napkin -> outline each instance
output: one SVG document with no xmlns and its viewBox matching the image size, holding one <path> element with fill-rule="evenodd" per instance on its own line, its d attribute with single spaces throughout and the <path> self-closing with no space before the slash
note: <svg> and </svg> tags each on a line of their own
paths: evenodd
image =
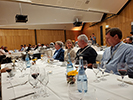
<svg viewBox="0 0 133 100">
<path fill-rule="evenodd" d="M 133 85 L 133 79 L 132 79 L 127 76 L 125 76 L 123 80 L 125 84 L 126 83 L 132 85 Z M 118 76 L 117 80 L 119 81 L 123 81 L 122 80 L 121 76 Z"/>
</svg>

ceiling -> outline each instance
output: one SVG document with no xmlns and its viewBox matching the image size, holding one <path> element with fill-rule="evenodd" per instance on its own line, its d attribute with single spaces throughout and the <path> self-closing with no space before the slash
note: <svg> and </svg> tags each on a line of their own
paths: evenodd
<svg viewBox="0 0 133 100">
<path fill-rule="evenodd" d="M 104 13 L 117 14 L 120 10 L 127 2 L 129 0 L 0 0 L 0 28 L 16 28 L 40 29 L 56 29 L 71 30 L 74 28 L 73 24 L 78 18 L 78 21 L 82 21 L 83 23 L 92 22 L 97 22 L 101 21 L 102 18 Z M 16 14 L 19 14 L 28 15 L 28 21 L 25 23 L 16 23 L 15 18 Z M 79 30 L 83 27 L 82 26 L 78 28 L 80 29 Z"/>
</svg>

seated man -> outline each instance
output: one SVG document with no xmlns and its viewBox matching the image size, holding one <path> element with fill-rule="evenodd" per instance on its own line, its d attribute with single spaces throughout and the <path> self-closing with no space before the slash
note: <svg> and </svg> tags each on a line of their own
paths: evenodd
<svg viewBox="0 0 133 100">
<path fill-rule="evenodd" d="M 79 56 L 83 56 L 83 60 L 87 60 L 88 64 L 88 68 L 92 68 L 92 64 L 96 62 L 97 53 L 96 52 L 93 48 L 88 45 L 88 39 L 86 35 L 84 34 L 80 35 L 78 37 L 78 46 L 81 48 L 77 51 L 76 55 L 76 59 L 79 59 Z"/>
<path fill-rule="evenodd" d="M 118 74 L 119 74 L 117 70 L 117 65 L 119 62 L 123 63 L 127 63 L 127 64 L 129 68 L 128 72 L 131 73 L 133 73 L 133 69 L 130 68 L 133 68 L 133 46 L 128 44 L 126 44 L 121 41 L 122 37 L 122 33 L 120 29 L 116 28 L 112 28 L 108 30 L 106 34 L 106 42 L 110 45 L 112 46 L 110 47 L 108 47 L 105 51 L 102 58 L 101 62 L 105 61 L 106 63 L 106 71 L 108 72 L 112 71 L 111 72 L 113 71 L 113 73 Z"/>
<path fill-rule="evenodd" d="M 60 61 L 64 61 L 64 50 L 62 48 L 62 42 L 60 41 L 56 41 L 55 44 L 56 51 L 54 53 L 53 58 Z"/>
<path fill-rule="evenodd" d="M 128 36 L 125 40 L 125 43 L 130 44 L 132 44 L 133 45 L 132 41 L 132 37 Z"/>
<path fill-rule="evenodd" d="M 4 46 L 1 46 L 0 51 L 0 63 L 7 63 L 11 62 L 11 57 L 6 57 L 7 54 L 12 54 L 9 52 L 5 52 L 4 50 Z"/>
<path fill-rule="evenodd" d="M 21 47 L 19 51 L 22 51 L 20 52 L 24 51 L 24 48 L 22 44 Z"/>
</svg>

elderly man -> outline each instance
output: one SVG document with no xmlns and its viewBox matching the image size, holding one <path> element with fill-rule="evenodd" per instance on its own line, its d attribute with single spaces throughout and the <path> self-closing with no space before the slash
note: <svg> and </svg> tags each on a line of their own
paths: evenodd
<svg viewBox="0 0 133 100">
<path fill-rule="evenodd" d="M 130 69 L 129 68 L 129 73 L 132 73 L 133 71 L 133 69 L 130 68 L 133 68 L 133 46 L 128 44 L 126 44 L 121 41 L 122 37 L 122 33 L 120 29 L 118 28 L 112 28 L 108 30 L 106 34 L 106 42 L 110 45 L 112 46 L 110 47 L 108 47 L 105 51 L 103 55 L 103 57 L 101 61 L 104 62 L 105 60 L 106 64 L 106 71 L 108 72 L 112 72 L 113 70 L 113 73 L 118 74 L 119 74 L 117 70 L 117 64 L 121 62 L 123 63 L 127 63 L 127 64 Z"/>
<path fill-rule="evenodd" d="M 54 53 L 53 58 L 60 61 L 64 61 L 64 50 L 62 49 L 62 45 L 63 45 L 61 41 L 56 41 L 55 44 L 56 51 Z"/>
<path fill-rule="evenodd" d="M 76 59 L 79 59 L 79 56 L 83 56 L 83 60 L 87 60 L 88 64 L 88 68 L 92 68 L 92 64 L 96 62 L 97 53 L 96 52 L 93 48 L 88 45 L 88 37 L 84 34 L 80 35 L 78 37 L 78 46 L 81 48 L 77 51 L 76 55 Z"/>
</svg>

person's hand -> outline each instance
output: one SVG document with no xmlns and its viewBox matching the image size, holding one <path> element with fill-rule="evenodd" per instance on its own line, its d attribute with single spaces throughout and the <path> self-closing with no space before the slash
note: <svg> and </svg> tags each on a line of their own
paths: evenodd
<svg viewBox="0 0 133 100">
<path fill-rule="evenodd" d="M 6 72 L 6 70 L 9 68 L 6 67 L 1 69 L 1 73 Z"/>
<path fill-rule="evenodd" d="M 11 54 L 11 52 L 7 52 L 10 54 Z"/>
<path fill-rule="evenodd" d="M 88 68 L 92 68 L 92 63 L 89 63 L 88 66 Z"/>
</svg>

